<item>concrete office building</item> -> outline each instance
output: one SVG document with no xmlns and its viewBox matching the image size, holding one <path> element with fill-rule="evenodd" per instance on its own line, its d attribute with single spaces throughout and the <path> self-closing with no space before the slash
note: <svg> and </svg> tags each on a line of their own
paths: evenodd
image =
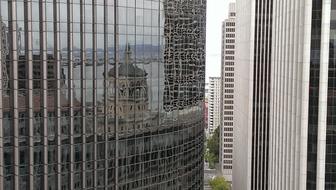
<svg viewBox="0 0 336 190">
<path fill-rule="evenodd" d="M 234 79 L 235 39 L 235 4 L 231 3 L 229 6 L 229 12 L 228 19 L 225 20 L 222 25 L 222 52 L 221 75 L 221 81 L 220 112 L 220 156 L 219 160 L 221 171 L 227 181 L 232 181 L 232 175 L 233 141 L 234 121 L 233 123 L 234 100 Z"/>
<path fill-rule="evenodd" d="M 209 88 L 208 107 L 208 124 L 207 135 L 211 136 L 214 132 L 217 127 L 219 127 L 220 123 L 220 97 L 221 91 L 220 93 L 221 85 L 221 77 L 209 77 Z"/>
<path fill-rule="evenodd" d="M 272 49 L 271 45 L 272 39 L 272 22 L 273 0 L 237 0 L 236 5 L 236 40 L 235 71 L 234 82 L 235 86 L 234 93 L 234 141 L 233 164 L 233 189 L 246 190 L 267 190 L 269 177 L 269 114 L 270 92 L 270 81 L 271 55 Z"/>
<path fill-rule="evenodd" d="M 273 52 L 272 57 L 273 64 L 271 82 L 271 108 L 270 147 L 270 172 L 269 185 L 270 189 L 331 190 L 336 188 L 336 180 L 335 175 L 336 167 L 335 148 L 336 106 L 336 66 L 335 62 L 336 58 L 335 50 L 336 40 L 336 1 L 309 0 L 311 1 L 302 0 L 283 4 L 280 0 L 275 0 L 274 5 L 273 27 L 274 31 L 272 48 Z M 283 22 L 285 15 L 287 22 Z"/>
<path fill-rule="evenodd" d="M 4 1 L 0 0 L 0 7 L 0 141 L 0 190 L 14 190 L 25 189 L 46 190 L 107 189 L 111 190 L 130 189 L 203 189 L 204 106 L 206 0 L 121 0 L 70 0 Z"/>
<path fill-rule="evenodd" d="M 247 34 L 251 34 L 244 39 L 238 40 L 237 45 L 237 57 L 244 56 L 246 52 L 249 57 L 240 59 L 242 64 L 246 59 L 251 65 L 255 58 L 257 39 L 265 35 L 258 35 L 258 10 L 269 6 L 273 11 L 272 15 L 265 14 L 264 19 L 272 18 L 271 38 L 268 38 L 269 46 L 264 49 L 269 51 L 263 53 L 264 57 L 271 56 L 269 107 L 269 127 L 267 132 L 261 128 L 260 132 L 267 136 L 268 147 L 264 150 L 268 157 L 267 161 L 262 157 L 256 157 L 254 147 L 260 148 L 253 139 L 254 135 L 253 128 L 250 124 L 254 123 L 252 108 L 253 97 L 256 82 L 251 79 L 256 70 L 239 68 L 238 82 L 245 81 L 245 85 L 249 90 L 244 92 L 242 88 L 239 92 L 246 96 L 247 112 L 243 112 L 243 105 L 238 103 L 237 114 L 240 119 L 247 118 L 246 123 L 242 123 L 238 126 L 240 130 L 237 136 L 241 140 L 248 139 L 242 143 L 238 141 L 235 145 L 242 148 L 248 146 L 245 150 L 237 152 L 234 157 L 245 155 L 247 159 L 238 160 L 234 165 L 234 189 L 262 189 L 254 186 L 254 181 L 264 184 L 263 189 L 280 190 L 284 189 L 293 190 L 330 190 L 336 188 L 335 167 L 335 121 L 336 79 L 335 75 L 336 69 L 334 47 L 336 43 L 336 1 L 309 0 L 285 1 L 280 0 L 266 1 L 253 1 L 238 0 L 237 5 L 238 15 L 237 27 L 238 39 Z M 266 175 L 253 175 L 260 167 L 255 167 L 252 162 L 257 159 L 266 164 Z M 266 176 L 267 184 L 261 180 Z M 242 177 L 238 174 L 244 174 L 248 173 Z M 251 20 L 256 22 L 247 23 Z M 248 77 L 243 76 L 249 73 Z"/>
</svg>

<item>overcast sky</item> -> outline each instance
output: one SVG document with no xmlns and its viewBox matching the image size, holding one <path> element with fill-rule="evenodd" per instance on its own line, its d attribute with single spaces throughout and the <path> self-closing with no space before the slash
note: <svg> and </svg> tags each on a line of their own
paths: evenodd
<svg viewBox="0 0 336 190">
<path fill-rule="evenodd" d="M 222 23 L 228 16 L 228 6 L 230 2 L 234 2 L 234 0 L 207 0 L 207 45 L 206 49 L 207 53 L 206 58 L 206 78 L 208 82 L 209 76 L 220 76 L 221 60 L 221 29 Z"/>
</svg>

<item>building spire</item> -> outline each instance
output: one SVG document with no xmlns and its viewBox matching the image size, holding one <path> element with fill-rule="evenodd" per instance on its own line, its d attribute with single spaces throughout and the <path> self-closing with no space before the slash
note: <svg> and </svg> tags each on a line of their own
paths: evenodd
<svg viewBox="0 0 336 190">
<path fill-rule="evenodd" d="M 128 42 L 125 48 L 125 64 L 127 64 L 131 61 L 131 57 L 132 53 L 131 48 L 129 43 Z"/>
</svg>

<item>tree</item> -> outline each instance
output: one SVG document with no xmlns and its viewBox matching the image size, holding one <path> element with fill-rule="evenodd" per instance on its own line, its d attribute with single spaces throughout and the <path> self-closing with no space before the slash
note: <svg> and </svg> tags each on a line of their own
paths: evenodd
<svg viewBox="0 0 336 190">
<path fill-rule="evenodd" d="M 209 164 L 209 168 L 211 169 L 215 169 L 215 163 L 217 163 L 216 160 L 215 155 L 213 153 L 207 152 L 205 159 L 206 159 L 206 160 Z"/>
<path fill-rule="evenodd" d="M 219 127 L 217 127 L 214 132 L 213 134 L 207 141 L 206 153 L 205 158 L 208 163 L 209 161 L 209 168 L 215 169 L 215 163 L 218 163 L 219 161 Z"/>
<path fill-rule="evenodd" d="M 209 181 L 209 184 L 212 189 L 213 190 L 228 190 L 230 189 L 230 185 L 229 184 L 225 179 L 225 178 L 221 176 L 222 177 L 216 177 L 213 179 Z"/>
</svg>

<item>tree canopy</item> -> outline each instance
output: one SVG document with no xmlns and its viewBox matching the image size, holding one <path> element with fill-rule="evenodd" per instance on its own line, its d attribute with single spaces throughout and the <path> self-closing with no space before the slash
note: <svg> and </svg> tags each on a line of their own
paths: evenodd
<svg viewBox="0 0 336 190">
<path fill-rule="evenodd" d="M 215 156 L 215 160 L 217 164 L 219 160 L 219 140 L 220 136 L 219 138 L 220 133 L 219 131 L 219 127 L 217 127 L 214 132 L 213 134 L 208 140 L 207 144 L 207 148 L 208 148 L 210 153 L 211 153 Z"/>
<path fill-rule="evenodd" d="M 212 136 L 208 139 L 206 145 L 206 149 L 205 158 L 208 163 L 209 161 L 209 167 L 212 169 L 216 168 L 215 167 L 215 163 L 218 163 L 219 161 L 219 137 L 220 133 L 219 131 L 219 127 L 217 127 L 214 132 Z"/>
<path fill-rule="evenodd" d="M 221 177 L 216 177 L 213 179 L 209 181 L 209 184 L 212 189 L 213 190 L 228 190 L 230 189 L 230 185 L 229 184 L 225 179 L 224 177 L 220 176 Z"/>
</svg>

